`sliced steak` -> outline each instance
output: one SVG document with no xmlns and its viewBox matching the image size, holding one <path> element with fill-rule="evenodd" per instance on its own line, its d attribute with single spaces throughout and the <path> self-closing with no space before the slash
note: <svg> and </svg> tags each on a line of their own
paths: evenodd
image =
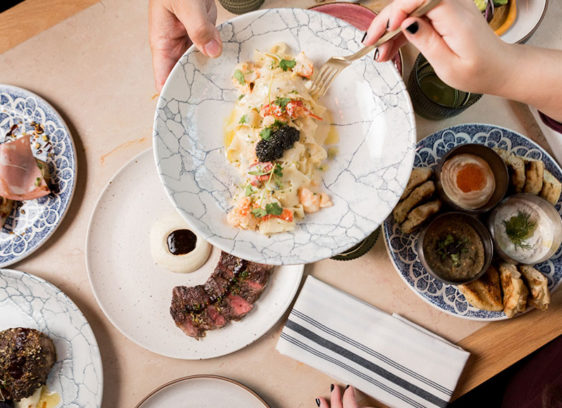
<svg viewBox="0 0 562 408">
<path fill-rule="evenodd" d="M 189 336 L 198 338 L 204 335 L 205 329 L 199 316 L 200 312 L 204 310 L 209 302 L 209 298 L 202 285 L 192 287 L 178 286 L 173 289 L 172 302 L 170 313 L 176 324 L 182 330 Z"/>
<path fill-rule="evenodd" d="M 205 284 L 192 287 L 179 286 L 174 288 L 170 312 L 177 326 L 189 336 L 199 338 L 205 336 L 205 331 L 222 327 L 232 320 L 239 320 L 253 309 L 253 304 L 259 297 L 266 286 L 273 267 L 268 265 L 253 263 L 222 252 L 216 268 Z"/>
<path fill-rule="evenodd" d="M 56 352 L 54 344 L 50 338 L 38 330 L 25 328 L 13 328 L 0 332 L 0 394 L 8 400 L 19 401 L 30 396 L 41 386 L 45 384 L 49 373 L 56 360 Z"/>
<path fill-rule="evenodd" d="M 228 294 L 221 302 L 220 306 L 223 314 L 228 320 L 239 320 L 252 310 L 253 305 L 238 295 L 232 294 Z"/>
<path fill-rule="evenodd" d="M 250 303 L 256 302 L 266 286 L 273 268 L 272 266 L 249 262 L 247 268 L 247 269 L 238 275 L 236 287 L 233 289 L 232 293 L 236 293 Z"/>
</svg>

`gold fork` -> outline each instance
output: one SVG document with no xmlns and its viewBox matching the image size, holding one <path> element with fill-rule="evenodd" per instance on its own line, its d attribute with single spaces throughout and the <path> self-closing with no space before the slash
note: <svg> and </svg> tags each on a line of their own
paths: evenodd
<svg viewBox="0 0 562 408">
<path fill-rule="evenodd" d="M 375 44 L 363 48 L 354 54 L 347 56 L 330 58 L 320 69 L 314 78 L 310 88 L 310 93 L 316 97 L 320 97 L 324 95 L 331 84 L 340 72 L 348 66 L 354 61 L 364 56 L 379 46 L 393 38 L 401 32 L 400 28 L 384 34 Z M 420 17 L 424 15 L 436 6 L 442 0 L 430 0 L 413 11 L 409 16 Z"/>
</svg>

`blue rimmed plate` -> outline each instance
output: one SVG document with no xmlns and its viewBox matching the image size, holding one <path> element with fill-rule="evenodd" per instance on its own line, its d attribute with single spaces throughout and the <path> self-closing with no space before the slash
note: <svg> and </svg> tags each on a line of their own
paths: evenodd
<svg viewBox="0 0 562 408">
<path fill-rule="evenodd" d="M 468 304 L 464 296 L 455 286 L 442 283 L 429 275 L 422 265 L 417 255 L 416 244 L 419 233 L 403 234 L 392 218 L 388 217 L 384 224 L 385 243 L 393 263 L 402 278 L 416 294 L 436 308 L 453 315 L 474 320 L 501 320 L 507 318 L 504 313 L 480 310 Z M 418 142 L 414 162 L 414 167 L 433 167 L 446 152 L 458 145 L 472 143 L 482 144 L 492 148 L 497 147 L 510 151 L 519 156 L 544 162 L 546 167 L 558 180 L 562 180 L 562 170 L 549 154 L 528 138 L 511 130 L 487 124 L 465 124 L 452 127 L 435 133 Z M 550 260 L 534 266 L 548 278 L 549 288 L 551 292 L 562 282 L 562 246 Z M 555 206 L 562 215 L 562 198 Z"/>
<path fill-rule="evenodd" d="M 6 135 L 14 125 L 18 125 L 17 134 L 23 130 L 30 131 L 34 122 L 43 126 L 44 132 L 48 137 L 48 142 L 41 139 L 31 145 L 34 153 L 37 158 L 47 161 L 55 190 L 47 196 L 37 199 L 18 202 L 0 232 L 0 267 L 8 266 L 25 258 L 39 248 L 53 234 L 65 215 L 72 199 L 75 188 L 77 167 L 75 146 L 67 125 L 53 107 L 40 97 L 26 90 L 12 86 L 0 84 L 0 143 L 4 141 Z"/>
<path fill-rule="evenodd" d="M 352 54 L 361 47 L 362 32 L 343 20 L 315 11 L 285 8 L 261 10 L 234 18 L 218 27 L 224 45 L 222 57 L 211 60 L 192 47 L 183 55 L 170 74 L 159 98 L 155 116 L 153 135 L 155 160 L 161 180 L 173 204 L 200 236 L 224 251 L 247 260 L 275 265 L 310 263 L 336 255 L 352 247 L 372 233 L 384 220 L 397 202 L 407 182 L 413 161 L 416 132 L 412 108 L 403 81 L 391 62 L 377 63 L 370 55 L 356 61 L 338 76 L 321 102 L 332 112 L 332 126 L 336 126 L 339 136 L 338 152 L 323 174 L 322 189 L 330 195 L 334 205 L 304 218 L 292 232 L 275 234 L 268 238 L 254 231 L 244 231 L 230 227 L 225 220 L 236 184 L 240 182 L 236 169 L 227 162 L 224 151 L 224 124 L 233 108 L 238 95 L 231 81 L 232 71 L 238 62 L 251 59 L 255 49 L 267 50 L 280 41 L 287 43 L 292 53 L 305 52 L 318 67 L 331 56 Z"/>
<path fill-rule="evenodd" d="M 0 331 L 12 328 L 21 327 L 39 330 L 51 338 L 55 344 L 57 359 L 48 376 L 47 385 L 50 391 L 58 393 L 62 401 L 58 406 L 68 408 L 101 407 L 103 388 L 103 373 L 99 348 L 90 326 L 77 306 L 58 288 L 45 280 L 17 270 L 0 269 Z"/>
</svg>

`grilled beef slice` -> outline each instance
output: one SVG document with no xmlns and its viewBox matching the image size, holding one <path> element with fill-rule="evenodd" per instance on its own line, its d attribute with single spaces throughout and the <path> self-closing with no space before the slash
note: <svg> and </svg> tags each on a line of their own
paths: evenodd
<svg viewBox="0 0 562 408">
<path fill-rule="evenodd" d="M 239 320 L 252 310 L 254 302 L 259 298 L 265 287 L 273 267 L 266 265 L 250 262 L 222 252 L 216 268 L 205 284 L 192 287 L 177 286 L 173 291 L 171 314 L 177 326 L 183 330 L 188 336 L 199 338 L 205 336 L 205 331 L 222 327 L 232 320 Z"/>
<path fill-rule="evenodd" d="M 37 388 L 45 384 L 50 371 L 56 361 L 56 352 L 54 344 L 50 338 L 38 330 L 25 328 L 12 328 L 0 332 L 0 395 L 9 400 L 18 401 L 33 394 Z"/>
</svg>

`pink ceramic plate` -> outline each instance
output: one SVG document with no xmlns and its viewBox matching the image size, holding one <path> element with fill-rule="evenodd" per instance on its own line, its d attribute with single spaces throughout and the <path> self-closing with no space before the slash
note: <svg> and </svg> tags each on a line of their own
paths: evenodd
<svg viewBox="0 0 562 408">
<path fill-rule="evenodd" d="M 374 11 L 364 6 L 351 3 L 339 3 L 334 3 L 324 4 L 311 7 L 310 9 L 330 15 L 341 19 L 351 24 L 360 30 L 365 31 L 367 30 L 371 22 L 376 15 Z M 393 59 L 394 64 L 401 76 L 403 64 L 401 51 L 399 51 Z"/>
</svg>

